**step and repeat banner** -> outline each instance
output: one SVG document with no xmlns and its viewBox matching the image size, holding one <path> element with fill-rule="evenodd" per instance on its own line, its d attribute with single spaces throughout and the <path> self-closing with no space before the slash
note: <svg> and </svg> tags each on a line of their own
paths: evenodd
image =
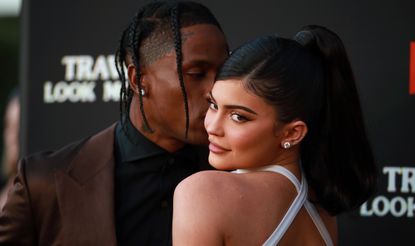
<svg viewBox="0 0 415 246">
<path fill-rule="evenodd" d="M 284 1 L 262 0 L 253 1 L 243 0 L 235 1 L 205 0 L 201 2 L 212 10 L 222 25 L 232 49 L 257 36 L 274 33 L 291 38 L 303 25 L 310 24 L 324 25 L 337 32 L 343 40 L 349 53 L 356 77 L 368 130 L 378 165 L 380 181 L 377 193 L 356 211 L 340 216 L 338 221 L 340 245 L 415 245 L 414 231 L 415 227 L 415 57 L 415 0 L 378 1 L 310 1 L 304 0 Z M 31 1 L 27 0 L 23 2 L 22 19 L 22 45 L 21 78 L 23 111 L 22 132 L 22 149 L 24 155 L 47 149 L 55 149 L 68 143 L 95 133 L 119 119 L 119 92 L 120 84 L 113 61 L 121 32 L 141 5 L 150 1 L 117 0 L 43 0 Z"/>
</svg>

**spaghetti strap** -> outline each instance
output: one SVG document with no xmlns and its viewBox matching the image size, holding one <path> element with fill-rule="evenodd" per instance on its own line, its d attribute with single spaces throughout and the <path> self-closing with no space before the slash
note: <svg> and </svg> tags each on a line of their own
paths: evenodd
<svg viewBox="0 0 415 246">
<path fill-rule="evenodd" d="M 284 235 L 292 223 L 298 213 L 303 206 L 305 207 L 313 222 L 316 226 L 326 245 L 331 246 L 333 245 L 331 238 L 321 218 L 313 204 L 307 200 L 308 189 L 308 185 L 304 175 L 302 175 L 302 180 L 300 184 L 299 180 L 289 170 L 279 165 L 270 165 L 262 167 L 253 169 L 238 169 L 233 172 L 236 173 L 247 173 L 261 171 L 269 171 L 281 174 L 291 181 L 295 187 L 298 193 L 288 210 L 281 221 L 277 227 L 270 236 L 263 244 L 263 246 L 273 246 L 277 245 Z"/>
<path fill-rule="evenodd" d="M 273 246 L 278 244 L 278 243 L 282 238 L 290 226 L 292 222 L 295 218 L 299 211 L 302 207 L 306 199 L 307 195 L 307 185 L 304 185 L 304 183 L 305 179 L 303 179 L 300 190 L 299 190 L 297 195 L 290 207 L 277 227 L 271 235 L 266 241 L 263 245 L 264 246 Z"/>
<path fill-rule="evenodd" d="M 253 169 L 238 169 L 232 172 L 235 173 L 246 173 L 262 171 L 269 171 L 277 173 L 279 173 L 284 176 L 288 178 L 294 185 L 298 193 L 300 191 L 300 187 L 301 185 L 297 178 L 287 169 L 279 165 L 270 165 L 262 167 Z"/>
<path fill-rule="evenodd" d="M 307 200 L 306 200 L 304 204 L 305 207 L 311 218 L 316 226 L 322 237 L 324 241 L 327 246 L 333 246 L 333 242 L 332 241 L 329 233 L 315 207 L 312 203 Z"/>
</svg>

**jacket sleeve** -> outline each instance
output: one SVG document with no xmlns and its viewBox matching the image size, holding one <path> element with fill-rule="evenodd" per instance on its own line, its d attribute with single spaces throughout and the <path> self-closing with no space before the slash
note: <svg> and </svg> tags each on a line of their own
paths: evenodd
<svg viewBox="0 0 415 246">
<path fill-rule="evenodd" d="M 29 190 L 28 190 L 25 173 L 25 161 L 23 160 L 19 162 L 17 174 L 8 192 L 7 200 L 4 206 L 0 212 L 0 245 L 36 245 L 36 237 L 31 206 Z"/>
</svg>

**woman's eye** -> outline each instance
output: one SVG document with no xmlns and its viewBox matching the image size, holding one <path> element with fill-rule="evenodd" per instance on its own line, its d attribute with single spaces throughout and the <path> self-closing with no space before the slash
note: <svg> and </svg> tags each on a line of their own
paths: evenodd
<svg viewBox="0 0 415 246">
<path fill-rule="evenodd" d="M 231 115 L 231 119 L 235 121 L 236 122 L 240 123 L 248 121 L 249 120 L 245 117 L 237 113 L 233 112 Z"/>
<path fill-rule="evenodd" d="M 213 104 L 215 103 L 210 103 L 209 107 L 214 110 L 217 110 L 217 105 Z"/>
<path fill-rule="evenodd" d="M 209 108 L 216 111 L 218 108 L 216 104 L 210 99 L 207 99 L 207 100 L 209 104 Z"/>
</svg>

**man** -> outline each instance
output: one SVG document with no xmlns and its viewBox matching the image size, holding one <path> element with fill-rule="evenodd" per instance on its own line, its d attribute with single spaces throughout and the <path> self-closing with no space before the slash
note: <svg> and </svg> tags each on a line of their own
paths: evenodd
<svg viewBox="0 0 415 246">
<path fill-rule="evenodd" d="M 156 2 L 147 5 L 139 11 L 123 34 L 117 54 L 116 61 L 121 80 L 125 82 L 128 75 L 128 85 L 123 85 L 121 92 L 121 121 L 90 138 L 71 144 L 60 150 L 33 155 L 22 160 L 7 202 L 0 216 L 0 243 L 26 245 L 171 245 L 172 199 L 174 188 L 183 179 L 198 170 L 198 157 L 192 145 L 207 143 L 207 136 L 203 126 L 203 119 L 208 106 L 205 97 L 212 85 L 218 69 L 227 57 L 228 49 L 224 35 L 217 21 L 207 8 L 194 2 Z M 125 75 L 124 64 L 128 68 Z"/>
</svg>

